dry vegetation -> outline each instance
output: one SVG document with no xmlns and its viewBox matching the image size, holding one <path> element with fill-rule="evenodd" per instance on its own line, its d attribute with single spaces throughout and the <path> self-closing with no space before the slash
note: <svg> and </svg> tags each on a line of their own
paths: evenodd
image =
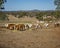
<svg viewBox="0 0 60 48">
<path fill-rule="evenodd" d="M 44 29 L 30 30 L 22 31 L 10 30 L 2 28 L 0 28 L 0 48 L 60 48 L 60 28 L 56 28 Z"/>
<path fill-rule="evenodd" d="M 45 29 L 47 28 L 44 28 L 40 29 L 42 28 L 35 30 L 29 30 L 23 31 L 11 30 L 4 28 L 0 28 L 0 48 L 60 48 L 60 27 L 54 28 L 50 27 L 50 28 Z M 29 20 L 31 18 L 23 18 L 29 21 L 27 22 L 31 21 Z M 4 21 L 3 23 L 0 23 L 0 25 L 4 25 Z M 35 20 L 36 19 L 31 19 L 31 20 Z M 21 19 L 22 19 L 22 18 L 21 17 Z M 24 21 L 24 20 L 23 19 L 23 21 Z M 6 23 L 6 22 L 5 21 L 5 23 Z M 52 25 L 51 24 L 51 26 L 52 26 Z"/>
</svg>

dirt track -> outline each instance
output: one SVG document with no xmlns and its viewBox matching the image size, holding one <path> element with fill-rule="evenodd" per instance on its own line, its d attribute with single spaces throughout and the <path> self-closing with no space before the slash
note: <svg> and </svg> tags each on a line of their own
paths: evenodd
<svg viewBox="0 0 60 48">
<path fill-rule="evenodd" d="M 14 31 L 3 29 L 5 30 L 0 30 L 0 48 L 60 48 L 60 28 L 55 28 L 53 29 L 43 29 L 33 30 L 19 31 Z"/>
</svg>

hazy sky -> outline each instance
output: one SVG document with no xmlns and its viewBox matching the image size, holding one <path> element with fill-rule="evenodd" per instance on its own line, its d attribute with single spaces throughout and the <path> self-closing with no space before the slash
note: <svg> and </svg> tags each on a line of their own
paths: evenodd
<svg viewBox="0 0 60 48">
<path fill-rule="evenodd" d="M 5 4 L 5 10 L 10 11 L 25 10 L 32 10 L 36 9 L 41 10 L 55 10 L 54 1 L 55 0 L 7 0 L 7 2 Z"/>
</svg>

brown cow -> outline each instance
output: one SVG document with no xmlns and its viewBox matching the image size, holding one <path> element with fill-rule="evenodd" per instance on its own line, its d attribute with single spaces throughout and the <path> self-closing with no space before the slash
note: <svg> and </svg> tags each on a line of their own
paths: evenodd
<svg viewBox="0 0 60 48">
<path fill-rule="evenodd" d="M 8 24 L 8 25 L 7 29 L 14 30 L 15 28 L 15 24 Z"/>
<path fill-rule="evenodd" d="M 25 30 L 25 25 L 23 24 L 19 24 L 15 26 L 16 30 L 20 30 L 21 31 Z"/>
<path fill-rule="evenodd" d="M 55 22 L 54 27 L 60 27 L 60 23 L 56 23 Z"/>
</svg>

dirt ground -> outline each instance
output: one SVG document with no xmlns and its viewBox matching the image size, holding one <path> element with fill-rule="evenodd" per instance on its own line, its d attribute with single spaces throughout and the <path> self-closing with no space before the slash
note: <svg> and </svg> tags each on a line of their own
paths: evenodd
<svg viewBox="0 0 60 48">
<path fill-rule="evenodd" d="M 60 28 L 52 28 L 48 29 L 44 29 L 30 30 L 22 31 L 12 30 L 4 29 L 0 29 L 0 48 L 60 48 Z"/>
</svg>

